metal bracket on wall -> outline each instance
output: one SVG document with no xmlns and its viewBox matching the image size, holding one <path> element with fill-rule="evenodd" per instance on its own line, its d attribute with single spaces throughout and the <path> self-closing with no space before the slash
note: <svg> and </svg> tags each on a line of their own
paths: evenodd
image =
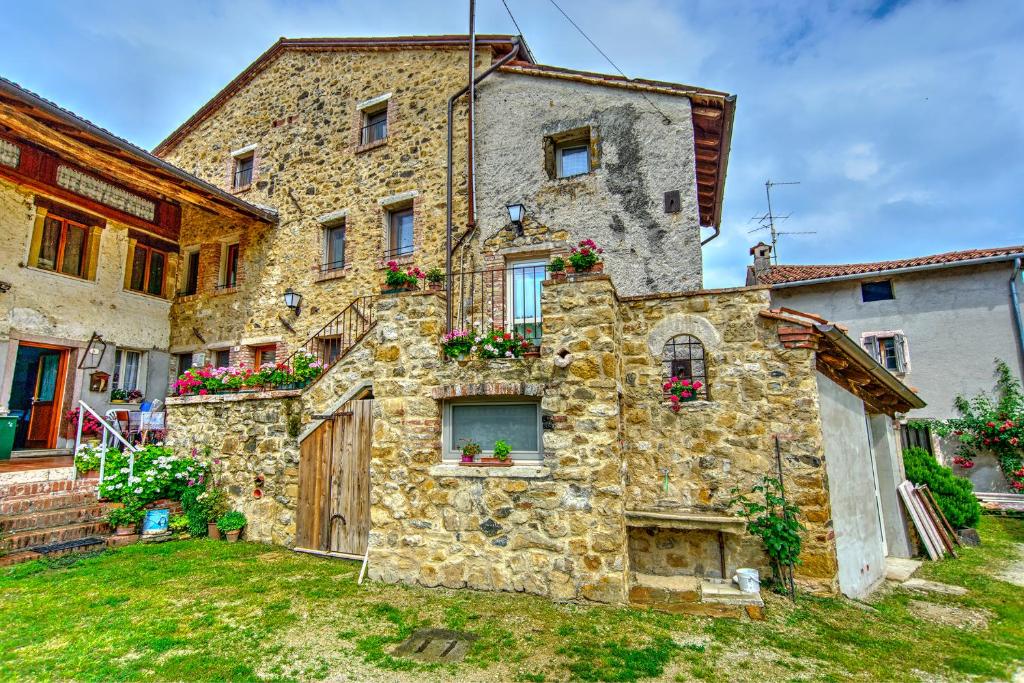
<svg viewBox="0 0 1024 683">
<path fill-rule="evenodd" d="M 85 350 L 78 364 L 78 369 L 95 369 L 99 367 L 105 354 L 106 349 L 108 345 L 98 333 L 93 332 Z M 96 356 L 94 363 L 87 363 L 91 356 Z M 95 345 L 100 346 L 97 349 Z"/>
</svg>

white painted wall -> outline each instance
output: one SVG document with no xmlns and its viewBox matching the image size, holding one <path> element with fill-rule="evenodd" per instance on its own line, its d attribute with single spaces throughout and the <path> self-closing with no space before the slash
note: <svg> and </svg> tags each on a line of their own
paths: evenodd
<svg viewBox="0 0 1024 683">
<path fill-rule="evenodd" d="M 884 545 L 875 485 L 875 467 L 863 403 L 860 399 L 819 373 L 817 380 L 826 465 L 839 571 L 840 592 L 853 599 L 867 594 L 884 576 L 886 549 Z"/>
</svg>

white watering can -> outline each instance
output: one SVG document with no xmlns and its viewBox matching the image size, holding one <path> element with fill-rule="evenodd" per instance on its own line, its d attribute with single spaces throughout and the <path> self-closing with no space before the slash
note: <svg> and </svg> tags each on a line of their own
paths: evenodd
<svg viewBox="0 0 1024 683">
<path fill-rule="evenodd" d="M 751 568 L 738 568 L 733 578 L 733 582 L 737 584 L 740 590 L 745 593 L 751 593 L 756 594 L 760 592 L 760 583 L 758 570 Z"/>
</svg>

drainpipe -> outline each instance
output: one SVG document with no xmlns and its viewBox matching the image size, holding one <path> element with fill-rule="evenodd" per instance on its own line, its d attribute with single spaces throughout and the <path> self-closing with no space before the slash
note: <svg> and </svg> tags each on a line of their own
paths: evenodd
<svg viewBox="0 0 1024 683">
<path fill-rule="evenodd" d="M 467 147 L 467 227 L 471 228 L 475 223 L 475 164 L 474 160 L 475 146 L 475 130 L 474 125 L 475 103 L 475 0 L 470 0 L 469 5 L 469 67 L 468 80 L 469 88 L 468 92 Z"/>
<path fill-rule="evenodd" d="M 453 110 L 455 101 L 471 89 L 468 85 L 449 98 L 447 106 L 447 140 L 446 189 L 446 275 L 449 286 L 451 282 L 453 246 L 452 242 L 453 232 L 453 212 L 452 208 L 453 190 Z M 517 36 L 513 41 L 513 46 L 509 53 L 471 81 L 474 87 L 499 68 L 519 56 L 521 49 L 521 41 Z M 450 329 L 452 317 L 452 298 L 448 295 L 446 303 L 446 329 Z M 461 245 L 465 235 L 458 241 Z M 472 212 L 467 217 L 472 220 Z"/>
<path fill-rule="evenodd" d="M 1011 303 L 1013 310 L 1013 314 L 1016 325 L 1017 337 L 1022 364 L 1022 368 L 1024 368 L 1024 321 L 1022 318 L 1020 307 L 1020 302 L 1017 289 L 1017 283 L 1021 276 L 1022 264 L 1022 259 L 1019 257 L 1014 260 L 1014 265 L 1012 275 L 1009 283 L 1010 289 Z"/>
</svg>

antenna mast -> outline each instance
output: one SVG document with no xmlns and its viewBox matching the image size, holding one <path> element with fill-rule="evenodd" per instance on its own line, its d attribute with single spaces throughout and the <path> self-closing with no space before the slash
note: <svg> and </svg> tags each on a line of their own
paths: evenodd
<svg viewBox="0 0 1024 683">
<path fill-rule="evenodd" d="M 771 187 L 786 185 L 799 185 L 801 181 L 792 181 L 774 182 L 767 178 L 765 185 L 767 204 L 767 213 L 752 217 L 751 221 L 757 221 L 761 226 L 747 232 L 751 233 L 769 229 L 772 249 L 772 259 L 774 264 L 778 265 L 778 251 L 777 247 L 778 239 L 782 235 L 805 234 L 815 234 L 815 231 L 778 231 L 776 224 L 789 219 L 792 214 L 781 216 L 773 213 L 771 194 Z"/>
</svg>

